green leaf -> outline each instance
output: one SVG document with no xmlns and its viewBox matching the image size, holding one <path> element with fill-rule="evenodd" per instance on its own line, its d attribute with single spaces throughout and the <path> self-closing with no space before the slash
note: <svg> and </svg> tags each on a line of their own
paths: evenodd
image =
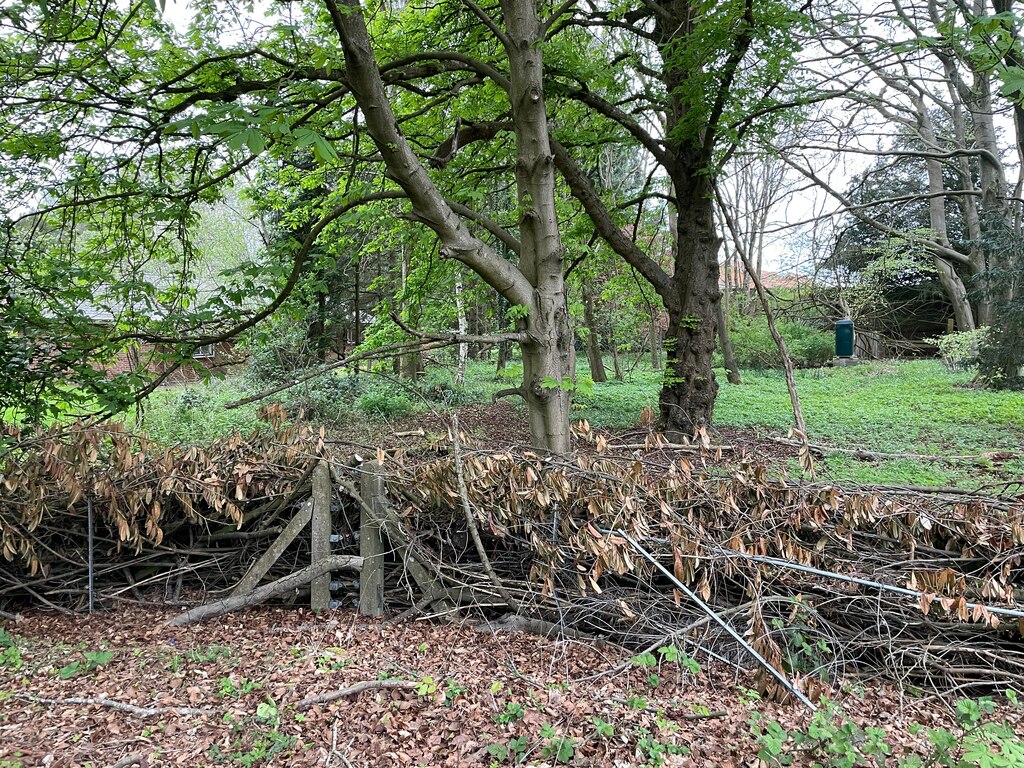
<svg viewBox="0 0 1024 768">
<path fill-rule="evenodd" d="M 324 137 L 317 133 L 313 133 L 313 150 L 316 158 L 321 164 L 326 165 L 337 161 L 338 157 L 336 150 Z"/>
</svg>

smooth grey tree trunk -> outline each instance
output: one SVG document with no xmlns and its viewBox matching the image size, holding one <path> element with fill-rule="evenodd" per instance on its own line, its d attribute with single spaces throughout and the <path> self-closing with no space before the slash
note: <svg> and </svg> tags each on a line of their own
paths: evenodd
<svg viewBox="0 0 1024 768">
<path fill-rule="evenodd" d="M 391 177 L 405 191 L 417 218 L 440 238 L 442 258 L 456 259 L 475 271 L 511 304 L 528 310 L 519 321 L 524 376 L 519 392 L 526 401 L 532 444 L 540 450 L 563 454 L 570 450 L 569 408 L 575 380 L 573 335 L 567 307 L 562 246 L 555 203 L 555 171 L 545 108 L 542 50 L 545 33 L 532 0 L 506 0 L 500 4 L 505 32 L 488 16 L 484 22 L 500 41 L 508 57 L 508 77 L 495 70 L 490 77 L 507 92 L 516 142 L 516 181 L 519 212 L 519 262 L 514 265 L 473 234 L 441 194 L 400 129 L 383 85 L 359 0 L 324 0 L 344 50 L 347 81 L 365 119 L 365 125 Z"/>
</svg>

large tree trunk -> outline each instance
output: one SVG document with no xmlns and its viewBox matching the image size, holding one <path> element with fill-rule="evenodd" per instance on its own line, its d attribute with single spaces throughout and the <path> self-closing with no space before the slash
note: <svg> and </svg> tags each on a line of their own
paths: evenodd
<svg viewBox="0 0 1024 768">
<path fill-rule="evenodd" d="M 675 269 L 671 282 L 672 294 L 662 297 L 668 310 L 669 323 L 665 345 L 667 356 L 664 381 L 660 396 L 660 417 L 666 436 L 673 441 L 693 435 L 696 430 L 710 425 L 718 389 L 712 363 L 716 340 L 717 308 L 720 298 L 718 279 L 718 253 L 721 241 L 713 227 L 712 198 L 703 195 L 703 183 L 686 200 L 683 185 L 677 184 L 678 208 Z"/>
<path fill-rule="evenodd" d="M 543 30 L 534 0 L 503 0 L 500 4 L 508 35 L 504 43 L 509 62 L 509 96 L 517 145 L 516 178 L 520 220 L 520 270 L 534 288 L 531 310 L 526 319 L 527 340 L 522 343 L 524 372 L 523 395 L 527 403 L 532 443 L 537 448 L 557 453 L 570 451 L 569 409 L 575 382 L 574 337 L 568 312 L 563 266 L 564 250 L 561 240 L 555 203 L 555 170 L 545 107 L 542 53 Z"/>
<path fill-rule="evenodd" d="M 539 318 L 527 323 L 527 332 L 531 338 L 521 344 L 524 374 L 522 393 L 527 406 L 532 446 L 538 449 L 558 453 L 567 453 L 571 447 L 569 413 L 574 382 L 574 336 L 567 312 L 564 292 L 552 291 L 542 294 L 538 291 L 537 301 Z"/>
<path fill-rule="evenodd" d="M 458 260 L 475 271 L 512 305 L 528 310 L 519 327 L 526 334 L 522 343 L 524 378 L 520 391 L 527 404 L 532 444 L 538 449 L 562 454 L 570 450 L 569 407 L 574 381 L 573 335 L 567 309 L 563 269 L 564 251 L 560 239 L 554 195 L 555 175 L 544 100 L 542 46 L 545 35 L 532 0 L 502 0 L 501 9 L 507 33 L 500 36 L 508 57 L 508 96 L 516 138 L 516 174 L 520 238 L 519 265 L 513 265 L 472 233 L 433 183 L 429 173 L 401 131 L 385 90 L 358 0 L 325 0 L 332 22 L 342 42 L 349 85 L 365 119 L 365 125 L 391 177 L 406 193 L 418 220 L 430 227 L 441 241 L 441 256 Z"/>
<path fill-rule="evenodd" d="M 947 260 L 937 256 L 935 261 L 940 281 L 952 305 L 956 327 L 957 331 L 970 331 L 976 328 L 974 313 L 968 297 L 967 289 L 952 263 Z"/>
</svg>

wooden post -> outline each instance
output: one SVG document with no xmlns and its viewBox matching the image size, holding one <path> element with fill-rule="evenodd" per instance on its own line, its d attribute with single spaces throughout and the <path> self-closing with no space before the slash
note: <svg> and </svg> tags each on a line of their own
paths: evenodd
<svg viewBox="0 0 1024 768">
<path fill-rule="evenodd" d="M 360 494 L 362 501 L 360 516 L 360 555 L 363 559 L 363 566 L 360 576 L 360 587 L 359 610 L 360 614 L 370 616 L 379 616 L 383 614 L 384 568 L 383 557 L 384 549 L 381 530 L 381 525 L 385 511 L 384 484 L 380 464 L 376 462 L 366 462 L 361 465 L 360 486 Z"/>
<path fill-rule="evenodd" d="M 313 471 L 312 482 L 313 507 L 311 533 L 311 563 L 315 565 L 329 558 L 331 554 L 330 536 L 332 531 L 331 508 L 332 489 L 329 468 L 325 461 L 321 461 Z M 311 580 L 311 609 L 316 613 L 325 612 L 329 607 L 331 574 L 327 572 Z"/>
<path fill-rule="evenodd" d="M 276 562 L 291 543 L 311 519 L 313 503 L 312 499 L 308 499 L 301 507 L 274 542 L 270 546 L 267 550 L 249 569 L 231 593 L 233 597 L 251 593 L 259 584 L 263 577 Z"/>
</svg>

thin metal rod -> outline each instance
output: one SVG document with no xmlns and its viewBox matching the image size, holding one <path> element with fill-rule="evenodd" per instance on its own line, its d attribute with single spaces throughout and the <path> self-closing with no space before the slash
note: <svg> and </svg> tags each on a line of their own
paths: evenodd
<svg viewBox="0 0 1024 768">
<path fill-rule="evenodd" d="M 88 559 L 88 613 L 94 613 L 94 534 L 93 505 L 91 495 L 87 499 L 87 519 Z"/>
<path fill-rule="evenodd" d="M 649 552 L 627 534 L 620 530 L 611 532 L 621 536 L 642 556 L 651 563 L 671 581 L 711 619 L 720 626 L 735 640 L 768 672 L 774 677 L 802 703 L 813 712 L 817 711 L 816 705 L 800 691 L 795 686 L 785 675 L 771 664 L 759 653 L 728 623 L 698 596 L 678 579 Z"/>
<path fill-rule="evenodd" d="M 755 555 L 725 548 L 718 546 L 717 556 L 742 559 L 794 570 L 876 589 L 913 597 L 919 600 L 928 593 L 859 577 L 821 569 L 782 559 Z M 966 602 L 969 611 L 979 607 L 991 613 L 1024 620 L 1024 611 L 998 607 L 980 603 Z M 643 541 L 669 545 L 670 540 L 665 538 L 645 537 Z M 929 595 L 930 602 L 941 602 L 944 596 Z M 689 555 L 695 557 L 710 560 L 713 556 L 703 555 Z M 619 533 L 615 531 L 601 529 L 603 533 Z"/>
<path fill-rule="evenodd" d="M 733 550 L 719 548 L 719 552 L 722 556 L 741 559 L 794 570 L 810 574 L 838 580 L 921 599 L 926 593 L 919 591 L 862 578 L 824 570 L 780 559 L 763 556 L 754 555 Z M 979 607 L 991 613 L 1024 620 L 1024 611 L 1003 608 L 970 602 L 966 602 L 967 609 L 972 610 Z M 942 596 L 934 595 L 929 597 L 931 602 L 941 602 Z"/>
</svg>

